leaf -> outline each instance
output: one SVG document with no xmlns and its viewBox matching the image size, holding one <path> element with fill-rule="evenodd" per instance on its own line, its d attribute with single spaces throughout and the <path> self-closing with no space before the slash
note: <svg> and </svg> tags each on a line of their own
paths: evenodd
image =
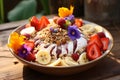
<svg viewBox="0 0 120 80">
<path fill-rule="evenodd" d="M 40 0 L 40 1 L 42 4 L 44 10 L 47 15 L 50 14 L 49 4 L 49 0 Z"/>
<path fill-rule="evenodd" d="M 36 11 L 37 4 L 36 0 L 22 0 L 15 8 L 8 13 L 8 20 L 10 21 L 14 21 L 19 20 L 26 19 L 34 15 L 35 15 Z"/>
</svg>

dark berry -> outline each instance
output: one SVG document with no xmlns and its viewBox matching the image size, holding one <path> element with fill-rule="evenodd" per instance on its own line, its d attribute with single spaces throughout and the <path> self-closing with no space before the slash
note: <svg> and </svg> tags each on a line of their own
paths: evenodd
<svg viewBox="0 0 120 80">
<path fill-rule="evenodd" d="M 79 59 L 79 55 L 77 53 L 73 53 L 72 56 L 73 60 L 77 61 Z"/>
</svg>

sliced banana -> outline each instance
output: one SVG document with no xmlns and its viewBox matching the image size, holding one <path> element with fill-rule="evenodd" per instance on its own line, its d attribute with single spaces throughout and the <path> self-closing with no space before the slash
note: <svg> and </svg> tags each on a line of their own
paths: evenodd
<svg viewBox="0 0 120 80">
<path fill-rule="evenodd" d="M 97 26 L 96 24 L 95 28 L 97 32 L 103 32 L 103 28 L 101 26 Z"/>
<path fill-rule="evenodd" d="M 37 52 L 36 57 L 36 61 L 41 64 L 46 64 L 50 63 L 51 59 L 51 57 L 48 51 L 44 50 L 41 50 Z"/>
<path fill-rule="evenodd" d="M 85 34 L 87 36 L 94 34 L 98 32 L 102 32 L 103 31 L 102 27 L 94 24 L 87 24 L 83 26 L 82 25 L 81 29 L 84 35 Z"/>
<path fill-rule="evenodd" d="M 56 59 L 58 60 L 51 61 L 53 62 L 46 66 L 53 66 L 51 67 L 58 66 L 68 66 L 65 62 L 65 61 L 60 58 Z"/>
<path fill-rule="evenodd" d="M 67 56 L 66 58 L 65 56 L 65 63 L 71 66 L 77 65 L 79 64 L 72 59 L 72 58 Z"/>
<path fill-rule="evenodd" d="M 53 62 L 46 66 L 58 66 L 61 62 L 61 58 L 56 59 L 58 60 L 51 61 Z"/>
<path fill-rule="evenodd" d="M 64 61 L 66 60 L 61 60 L 61 65 L 64 66 L 68 66 L 68 64 Z"/>
<path fill-rule="evenodd" d="M 30 27 L 26 28 L 22 30 L 21 30 L 20 34 L 23 35 L 29 34 L 30 35 L 34 34 L 36 30 L 35 29 L 34 27 Z"/>
<path fill-rule="evenodd" d="M 86 56 L 86 52 L 83 52 L 80 56 L 77 62 L 81 64 L 84 64 L 88 62 L 89 61 Z"/>
</svg>

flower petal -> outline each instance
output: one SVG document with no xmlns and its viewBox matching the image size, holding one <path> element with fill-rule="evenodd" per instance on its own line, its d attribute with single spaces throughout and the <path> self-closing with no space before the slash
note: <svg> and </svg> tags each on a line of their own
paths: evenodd
<svg viewBox="0 0 120 80">
<path fill-rule="evenodd" d="M 12 48 L 15 52 L 16 53 L 18 53 L 18 48 L 19 50 L 22 45 L 23 43 L 24 45 L 24 42 L 25 36 L 20 36 L 17 32 L 13 32 L 10 36 L 10 42 L 9 40 L 10 44 L 9 42 L 8 47 Z"/>
<path fill-rule="evenodd" d="M 74 26 L 69 26 L 68 29 L 68 35 L 72 41 L 73 40 L 80 38 L 80 34 L 81 34 L 77 27 L 78 26 L 72 25 Z"/>
<path fill-rule="evenodd" d="M 66 16 L 72 15 L 74 8 L 73 6 L 70 6 L 70 11 L 68 8 L 64 7 L 59 8 L 58 11 L 59 13 L 57 14 L 61 17 L 68 17 Z"/>
</svg>

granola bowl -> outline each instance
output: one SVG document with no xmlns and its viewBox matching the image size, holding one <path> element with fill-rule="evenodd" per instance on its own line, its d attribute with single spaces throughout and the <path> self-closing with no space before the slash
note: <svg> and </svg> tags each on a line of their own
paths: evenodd
<svg viewBox="0 0 120 80">
<path fill-rule="evenodd" d="M 84 59 L 81 62 L 80 60 L 80 64 L 73 63 L 73 66 L 71 62 L 70 62 L 71 64 L 71 66 L 68 62 L 68 64 L 64 63 L 62 59 L 65 59 L 63 58 L 58 58 L 58 57 L 57 55 L 57 60 L 55 63 L 53 59 L 53 63 L 46 65 L 45 66 L 43 62 L 43 64 L 38 62 L 33 61 L 34 58 L 33 57 L 33 56 L 29 58 L 28 56 L 27 60 L 21 57 L 19 56 L 21 55 L 16 54 L 16 53 L 10 46 L 9 49 L 13 55 L 25 65 L 26 65 L 31 68 L 37 71 L 44 73 L 56 75 L 68 75 L 78 73 L 86 70 L 92 67 L 102 60 L 111 50 L 113 46 L 113 38 L 109 31 L 103 27 L 101 27 L 101 26 L 91 22 L 84 20 L 83 19 L 83 24 L 87 25 L 89 24 L 93 26 L 91 27 L 93 27 L 97 26 L 99 30 L 100 29 L 102 28 L 102 29 L 104 33 L 104 35 L 102 34 L 101 33 L 99 34 L 103 36 L 101 37 L 105 36 L 110 39 L 109 40 L 108 48 L 106 50 L 102 51 L 101 57 L 100 55 L 99 57 L 95 59 L 91 59 L 91 57 L 89 58 L 89 62 L 87 59 L 87 62 L 86 61 L 86 56 L 82 58 Z M 22 34 L 21 33 L 20 31 L 24 29 L 27 26 L 25 25 L 23 26 L 21 26 L 16 29 L 12 32 L 10 33 L 13 34 L 11 33 L 17 32 L 18 34 Z M 8 44 L 10 44 L 10 42 L 11 36 L 12 35 L 10 35 L 8 39 Z M 76 62 L 78 59 L 76 61 L 76 55 L 74 56 L 73 54 L 73 58 Z M 93 49 L 95 48 L 95 52 L 97 48 L 95 46 Z M 52 21 L 52 19 L 49 19 L 49 21 Z M 88 42 L 91 40 L 87 41 L 87 45 L 88 43 Z M 36 61 L 39 60 L 38 58 Z M 81 63 L 84 62 L 86 62 L 86 63 Z M 87 51 L 87 49 L 84 50 Z M 58 61 L 62 60 L 61 61 L 61 62 Z M 31 59 L 32 57 L 32 60 L 29 59 Z M 60 66 L 63 65 L 65 66 Z M 79 44 L 81 44 L 80 42 Z M 89 49 L 88 52 L 89 53 Z M 89 56 L 89 54 L 87 55 Z M 70 60 L 71 60 L 70 58 L 69 62 Z M 99 53 L 99 50 L 98 51 Z M 66 55 L 65 56 L 66 58 Z M 80 59 L 80 56 L 79 57 Z"/>
</svg>

